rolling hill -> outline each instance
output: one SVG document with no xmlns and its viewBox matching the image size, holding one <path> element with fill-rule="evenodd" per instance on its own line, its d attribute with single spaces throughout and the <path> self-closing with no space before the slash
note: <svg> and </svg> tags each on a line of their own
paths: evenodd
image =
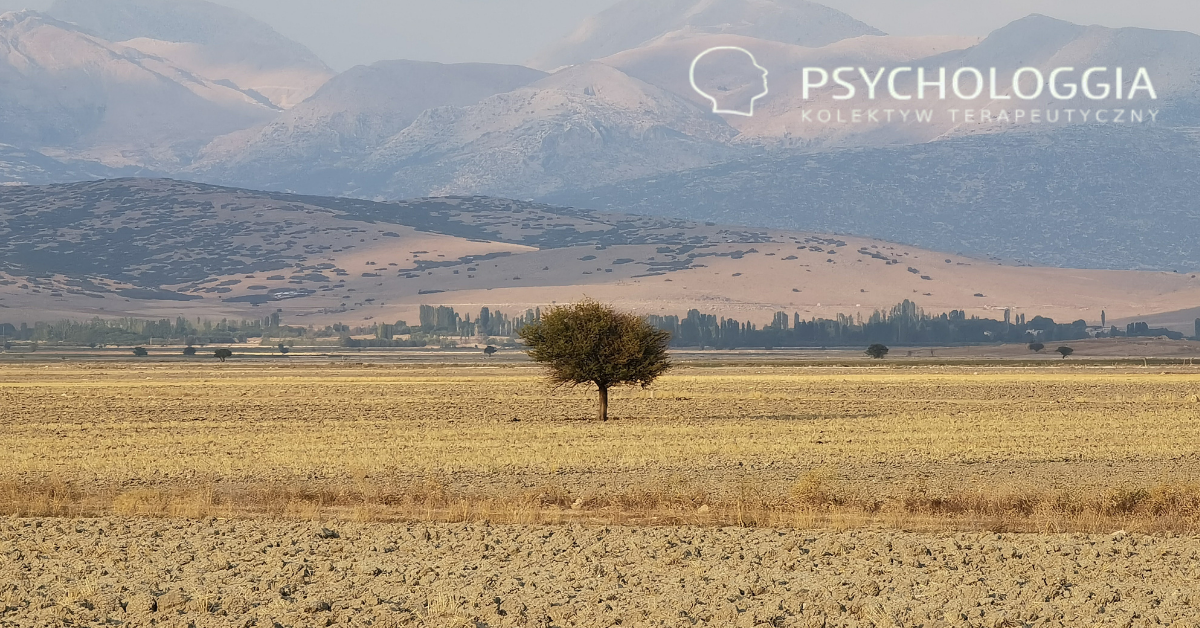
<svg viewBox="0 0 1200 628">
<path fill-rule="evenodd" d="M 589 295 L 642 313 L 681 314 L 690 309 L 765 323 L 777 311 L 797 312 L 804 316 L 865 315 L 908 298 L 933 311 L 961 310 L 999 318 L 1003 310 L 1097 323 L 1102 309 L 1113 319 L 1182 310 L 1200 301 L 1200 278 L 1176 273 L 1052 269 L 945 254 L 877 240 L 570 209 L 534 203 L 478 197 L 431 198 L 389 203 L 249 191 L 168 180 L 125 179 L 73 184 L 6 188 L 0 205 L 0 323 L 100 316 L 255 318 L 279 309 L 295 325 L 415 320 L 419 304 L 450 305 L 470 313 L 484 306 L 513 313 Z"/>
</svg>

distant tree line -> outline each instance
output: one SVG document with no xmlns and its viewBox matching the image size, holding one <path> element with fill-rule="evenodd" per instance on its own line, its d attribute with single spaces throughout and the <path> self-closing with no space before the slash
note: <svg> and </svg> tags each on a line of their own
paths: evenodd
<svg viewBox="0 0 1200 628">
<path fill-rule="evenodd" d="M 876 310 L 867 318 L 839 314 L 834 318 L 801 318 L 799 313 L 776 312 L 771 323 L 764 325 L 690 311 L 684 317 L 649 315 L 645 320 L 659 330 L 671 332 L 671 347 L 727 349 L 750 348 L 851 347 L 882 345 L 932 346 L 962 344 L 1063 342 L 1093 337 L 1167 337 L 1180 340 L 1184 334 L 1139 323 L 1129 324 L 1124 331 L 1114 326 L 1098 332 L 1082 320 L 1062 324 L 1041 315 L 1031 319 L 1005 311 L 1004 320 L 968 316 L 961 309 L 941 314 L 929 314 L 907 299 L 888 310 Z M 475 317 L 457 312 L 453 307 L 421 305 L 416 327 L 401 321 L 352 328 L 341 323 L 320 328 L 283 326 L 278 312 L 260 320 L 218 321 L 185 318 L 150 320 L 127 318 L 12 325 L 0 323 L 0 340 L 99 346 L 132 346 L 157 341 L 200 345 L 244 342 L 249 338 L 262 338 L 265 345 L 279 339 L 324 340 L 346 347 L 397 347 L 454 346 L 462 338 L 504 339 L 506 346 L 515 343 L 523 327 L 539 322 L 544 317 L 540 308 L 527 310 L 523 315 L 510 316 L 484 306 Z M 1196 333 L 1200 339 L 1200 319 L 1196 319 Z"/>
<path fill-rule="evenodd" d="M 834 319 L 812 318 L 804 319 L 797 313 L 777 312 L 771 324 L 760 327 L 753 323 L 707 315 L 691 309 L 685 318 L 674 316 L 649 316 L 648 320 L 658 328 L 672 333 L 672 346 L 726 349 L 889 345 L 927 345 L 1013 343 L 1028 342 L 1032 339 L 1047 341 L 1075 340 L 1090 337 L 1085 320 L 1080 320 L 1067 324 L 1060 324 L 1049 318 L 1037 316 L 1027 321 L 1022 315 L 1015 322 L 967 316 L 961 309 L 936 315 L 925 312 L 911 301 L 906 300 L 886 311 L 875 310 L 867 319 L 840 314 Z"/>
<path fill-rule="evenodd" d="M 540 308 L 528 310 L 524 315 L 512 317 L 483 306 L 473 321 L 470 314 L 460 314 L 453 307 L 421 305 L 419 309 L 419 324 L 411 327 L 405 320 L 394 323 L 379 323 L 367 332 L 375 334 L 373 339 L 355 338 L 348 333 L 343 333 L 341 345 L 347 347 L 423 347 L 433 345 L 445 347 L 455 346 L 453 339 L 481 337 L 488 338 L 506 338 L 511 342 L 515 340 L 523 327 L 540 320 L 542 316 Z"/>
<path fill-rule="evenodd" d="M 859 346 L 876 344 L 923 345 L 1053 342 L 1072 341 L 1091 337 L 1162 336 L 1179 339 L 1183 334 L 1138 323 L 1131 324 L 1123 331 L 1116 328 L 1095 332 L 1083 319 L 1061 324 L 1048 317 L 1017 315 L 1005 310 L 1004 320 L 968 316 L 962 309 L 940 314 L 927 313 L 909 299 L 887 310 L 876 310 L 867 319 L 840 314 L 835 319 L 815 318 L 802 319 L 799 313 L 776 312 L 771 323 L 761 327 L 751 322 L 704 314 L 692 309 L 685 317 L 649 315 L 645 319 L 655 328 L 672 333 L 671 347 L 691 347 L 720 349 Z M 484 307 L 475 318 L 456 312 L 453 307 L 424 305 L 420 309 L 420 326 L 410 327 L 402 321 L 393 325 L 381 324 L 376 327 L 376 337 L 383 342 L 399 336 L 414 338 L 456 337 L 467 338 L 482 336 L 513 339 L 519 336 L 521 328 L 542 320 L 541 309 L 527 310 L 523 316 L 510 317 Z M 367 346 L 379 346 L 370 341 L 355 341 Z"/>
<path fill-rule="evenodd" d="M 1127 325 L 1124 333 L 1114 326 L 1108 331 L 1107 335 L 1111 337 L 1166 337 L 1173 340 L 1181 340 L 1185 337 L 1184 333 L 1169 330 L 1164 328 L 1150 328 L 1148 324 L 1144 322 L 1138 322 Z M 1200 337 L 1200 327 L 1197 328 L 1197 336 Z"/>
<path fill-rule="evenodd" d="M 146 320 L 131 318 L 104 319 L 97 317 L 87 321 L 38 322 L 33 324 L 0 324 L 0 337 L 18 341 L 66 344 L 81 346 L 129 346 L 157 341 L 193 344 L 215 344 L 244 342 L 249 338 L 262 337 L 270 318 L 262 320 L 193 320 L 180 317 L 174 319 Z"/>
<path fill-rule="evenodd" d="M 515 338 L 523 326 L 539 321 L 542 316 L 540 308 L 527 310 L 523 316 L 510 317 L 500 312 L 493 311 L 483 306 L 473 322 L 469 314 L 460 315 L 452 307 L 421 305 L 419 315 L 420 321 L 419 332 L 428 335 L 455 336 L 460 337 L 486 336 Z"/>
</svg>

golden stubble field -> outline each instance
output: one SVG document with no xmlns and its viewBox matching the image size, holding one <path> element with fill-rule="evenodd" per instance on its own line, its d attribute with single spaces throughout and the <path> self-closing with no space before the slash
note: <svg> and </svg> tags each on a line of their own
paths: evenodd
<svg viewBox="0 0 1200 628">
<path fill-rule="evenodd" d="M 1036 367 L 874 366 L 683 366 L 648 390 L 628 389 L 613 394 L 613 422 L 594 422 L 591 390 L 548 389 L 537 367 L 525 365 L 236 364 L 77 362 L 0 366 L 0 513 L 26 515 L 280 516 L 307 519 L 335 516 L 365 521 L 404 520 L 833 526 L 887 525 L 904 528 L 1048 531 L 1196 530 L 1200 523 L 1200 368 L 1045 365 Z"/>
</svg>

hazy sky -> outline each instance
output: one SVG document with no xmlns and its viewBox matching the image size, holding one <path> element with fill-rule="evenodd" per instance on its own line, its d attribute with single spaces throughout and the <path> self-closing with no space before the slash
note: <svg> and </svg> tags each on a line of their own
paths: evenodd
<svg viewBox="0 0 1200 628">
<path fill-rule="evenodd" d="M 412 59 L 451 62 L 474 61 L 520 63 L 551 42 L 569 33 L 587 16 L 616 2 L 607 0 L 215 0 L 222 4 L 237 7 L 267 22 L 286 35 L 305 44 L 337 70 L 382 59 Z M 1035 12 L 1080 23 L 1200 31 L 1200 3 L 1195 0 L 921 0 L 829 0 L 823 3 L 841 10 L 888 33 L 906 35 L 937 34 L 983 35 L 1013 20 Z M 0 0 L 0 10 L 46 7 L 52 0 Z"/>
</svg>

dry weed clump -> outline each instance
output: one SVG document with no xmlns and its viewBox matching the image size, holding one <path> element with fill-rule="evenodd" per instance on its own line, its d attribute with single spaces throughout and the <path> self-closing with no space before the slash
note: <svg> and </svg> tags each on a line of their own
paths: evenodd
<svg viewBox="0 0 1200 628">
<path fill-rule="evenodd" d="M 79 487 L 59 481 L 11 482 L 0 483 L 0 515 L 25 516 L 52 516 L 67 517 L 87 514 L 107 500 L 106 496 L 87 491 Z"/>
<path fill-rule="evenodd" d="M 1159 485 L 1078 492 L 1013 486 L 952 488 L 915 485 L 893 493 L 864 492 L 825 470 L 803 475 L 787 493 L 776 493 L 746 482 L 721 496 L 683 485 L 640 485 L 619 493 L 575 492 L 555 483 L 499 495 L 456 490 L 437 478 L 414 481 L 405 491 L 382 493 L 379 501 L 351 491 L 327 491 L 299 487 L 252 491 L 224 490 L 216 485 L 174 490 L 134 489 L 113 493 L 108 501 L 59 486 L 40 494 L 25 487 L 5 486 L 0 491 L 7 498 L 0 514 L 22 516 L 123 516 L 196 519 L 261 517 L 288 520 L 321 521 L 334 517 L 360 522 L 432 521 L 525 524 L 567 523 L 741 526 L 849 528 L 878 525 L 921 530 L 987 530 L 1012 532 L 1119 531 L 1200 533 L 1200 487 L 1193 485 Z"/>
</svg>

